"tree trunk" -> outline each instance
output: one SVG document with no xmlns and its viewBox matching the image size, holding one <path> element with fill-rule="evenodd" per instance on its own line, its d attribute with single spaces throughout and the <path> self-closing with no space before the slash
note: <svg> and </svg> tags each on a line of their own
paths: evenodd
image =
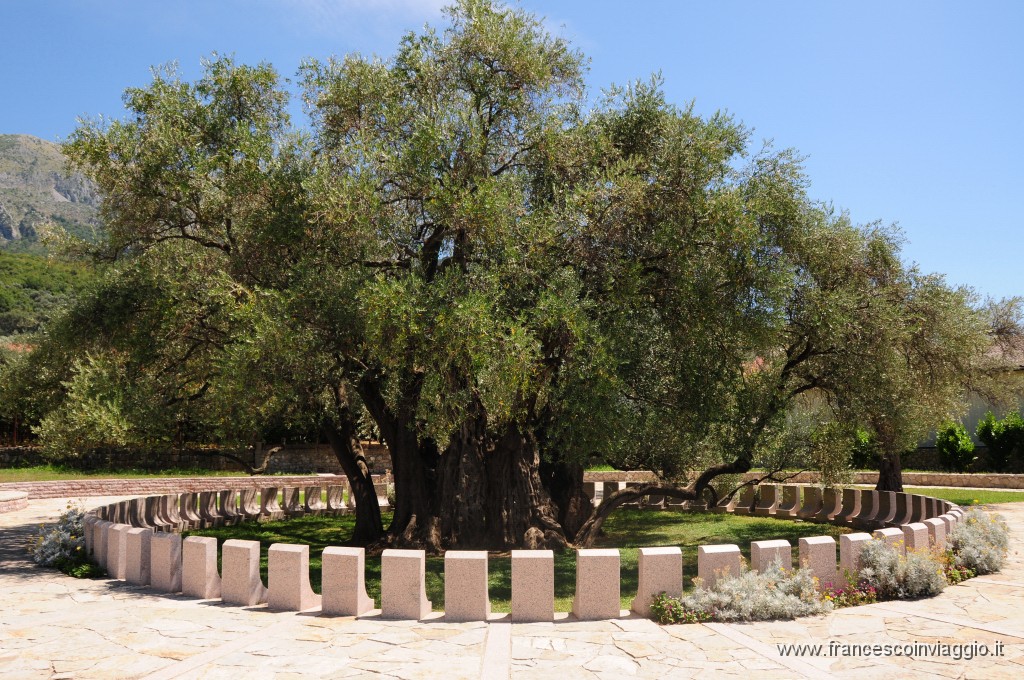
<svg viewBox="0 0 1024 680">
<path fill-rule="evenodd" d="M 564 548 L 567 544 L 565 534 L 557 519 L 557 511 L 541 482 L 539 471 L 540 458 L 536 442 L 532 436 L 524 433 L 515 425 L 509 425 L 488 453 L 486 463 L 487 502 L 487 523 L 491 546 L 500 549 L 518 548 L 537 549 Z"/>
<path fill-rule="evenodd" d="M 893 453 L 883 453 L 880 460 L 879 469 L 879 478 L 876 486 L 876 490 L 881 491 L 886 491 L 903 492 L 902 476 L 900 455 L 897 451 Z"/>
<path fill-rule="evenodd" d="M 557 509 L 557 518 L 567 537 L 574 537 L 592 514 L 593 504 L 583 488 L 584 465 L 567 463 L 557 460 L 549 463 L 542 460 L 540 464 L 540 470 L 542 481 Z"/>
<path fill-rule="evenodd" d="M 356 524 L 352 540 L 356 545 L 365 545 L 381 539 L 384 533 L 380 509 L 370 472 L 354 427 L 350 422 L 337 427 L 325 423 L 323 430 L 335 455 L 342 467 L 349 481 L 356 505 Z"/>
<path fill-rule="evenodd" d="M 487 477 L 485 449 L 486 443 L 486 415 L 478 401 L 475 416 L 466 419 L 452 438 L 441 459 L 438 478 L 439 516 L 439 529 L 442 540 L 446 548 L 479 548 L 488 546 L 487 483 Z"/>
</svg>

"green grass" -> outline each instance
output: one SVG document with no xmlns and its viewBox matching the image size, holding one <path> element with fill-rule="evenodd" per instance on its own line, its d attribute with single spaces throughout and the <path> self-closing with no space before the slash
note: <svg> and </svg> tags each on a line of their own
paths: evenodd
<svg viewBox="0 0 1024 680">
<path fill-rule="evenodd" d="M 824 535 L 836 536 L 849 530 L 833 526 L 762 518 L 740 517 L 723 514 L 621 509 L 614 513 L 604 525 L 605 534 L 593 547 L 616 547 L 620 549 L 622 582 L 621 591 L 622 608 L 628 609 L 638 584 L 637 559 L 639 546 L 681 546 L 684 558 L 684 577 L 687 582 L 696 575 L 696 554 L 698 545 L 736 543 L 748 560 L 751 540 L 786 539 L 794 543 L 801 537 Z M 352 535 L 355 519 L 352 514 L 337 517 L 311 516 L 275 522 L 253 523 L 191 532 L 185 535 L 215 536 L 220 544 L 227 539 L 258 540 L 262 545 L 261 570 L 265 583 L 267 575 L 267 550 L 272 543 L 308 544 L 310 548 L 310 580 L 314 590 L 320 593 L 322 549 L 332 545 L 344 545 Z M 491 553 L 489 560 L 489 585 L 492 611 L 509 612 L 511 592 L 511 561 L 508 553 Z M 555 554 L 555 611 L 570 611 L 575 587 L 576 551 L 569 550 Z M 428 557 L 426 561 L 426 590 L 435 610 L 444 610 L 443 557 Z M 378 603 L 380 599 L 380 557 L 366 557 L 366 582 L 368 594 Z M 385 524 L 390 520 L 390 515 L 384 514 Z"/>
<path fill-rule="evenodd" d="M 30 467 L 10 468 L 0 468 L 0 482 L 62 481 L 69 480 L 109 478 L 182 477 L 215 476 L 246 476 L 244 471 L 218 471 L 199 469 L 170 469 L 156 472 L 137 469 L 106 469 L 87 471 L 74 470 L 60 466 L 46 465 Z"/>
<path fill-rule="evenodd" d="M 983 490 L 979 489 L 939 488 L 905 486 L 904 490 L 908 493 L 916 493 L 949 501 L 965 507 L 973 505 L 979 505 L 1010 502 L 1024 502 L 1024 491 Z"/>
</svg>

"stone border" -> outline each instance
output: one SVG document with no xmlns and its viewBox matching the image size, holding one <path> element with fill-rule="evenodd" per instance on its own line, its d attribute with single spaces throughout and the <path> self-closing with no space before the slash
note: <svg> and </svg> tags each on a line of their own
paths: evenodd
<svg viewBox="0 0 1024 680">
<path fill-rule="evenodd" d="M 913 472 L 902 472 L 904 486 L 968 487 L 1000 489 L 1024 489 L 1024 474 L 980 473 Z M 584 481 L 597 483 L 609 481 L 652 483 L 659 480 L 653 473 L 644 471 L 607 471 L 605 472 L 584 472 Z M 852 485 L 873 485 L 877 483 L 878 473 L 874 471 L 853 472 Z M 800 472 L 787 481 L 793 484 L 815 484 L 819 482 L 820 476 L 817 472 Z M 741 480 L 745 482 L 758 479 L 762 476 L 757 473 L 745 473 Z"/>
<path fill-rule="evenodd" d="M 330 474 L 323 475 L 267 476 L 250 476 L 166 477 L 114 478 L 0 483 L 0 493 L 7 491 L 22 491 L 27 493 L 30 500 L 53 498 L 68 498 L 104 496 L 119 496 L 136 494 L 171 493 L 250 489 L 288 485 L 335 484 L 347 479 L 343 476 Z"/>
<path fill-rule="evenodd" d="M 89 510 L 84 521 L 86 552 L 114 578 L 166 592 L 250 607 L 265 603 L 277 611 L 306 611 L 320 608 L 322 615 L 365 615 L 375 606 L 365 593 L 365 554 L 361 548 L 325 548 L 321 596 L 315 595 L 309 587 L 309 546 L 277 543 L 269 548 L 268 584 L 259 577 L 259 542 L 231 540 L 221 545 L 222 573 L 217 573 L 217 542 L 214 538 L 190 537 L 182 542 L 180 530 L 304 515 L 352 512 L 342 485 L 305 485 L 301 504 L 299 487 L 255 486 L 134 498 Z M 860 550 L 872 538 L 883 540 L 903 551 L 930 546 L 945 548 L 945 539 L 961 519 L 964 511 L 949 501 L 913 494 L 794 485 L 747 487 L 739 497 L 725 499 L 709 510 L 833 524 L 874 531 L 842 535 L 839 542 L 829 535 L 799 539 L 798 565 L 811 569 L 822 589 L 858 566 Z M 387 550 L 382 555 L 380 617 L 407 620 L 437 619 L 425 594 L 425 553 L 421 550 Z M 572 611 L 581 620 L 615 619 L 623 614 L 618 608 L 621 582 L 618 550 L 577 550 L 577 588 Z M 554 621 L 554 554 L 548 550 L 512 550 L 511 621 Z M 453 602 L 452 620 L 490 620 L 486 551 L 447 551 L 446 564 L 460 564 L 445 581 L 446 601 Z M 682 594 L 682 557 L 678 547 L 640 550 L 638 589 L 631 610 L 647 617 L 652 599 L 662 592 L 678 597 Z M 742 565 L 739 545 L 698 546 L 697 575 L 708 584 L 726 574 L 738 575 Z M 752 542 L 753 569 L 761 570 L 775 560 L 792 569 L 792 544 L 781 540 Z M 666 509 L 708 511 L 703 505 L 663 498 L 646 506 Z M 603 482 L 601 491 L 606 493 L 637 482 Z M 593 503 L 599 500 L 595 481 L 584 483 Z M 376 501 L 386 507 L 386 497 Z"/>
<path fill-rule="evenodd" d="M 0 513 L 9 512 L 27 508 L 29 496 L 27 492 L 21 491 L 0 490 Z"/>
</svg>

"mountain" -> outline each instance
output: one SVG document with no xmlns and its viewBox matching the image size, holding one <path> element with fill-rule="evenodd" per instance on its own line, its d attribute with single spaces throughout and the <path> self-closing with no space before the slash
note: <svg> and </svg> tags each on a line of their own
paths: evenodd
<svg viewBox="0 0 1024 680">
<path fill-rule="evenodd" d="M 39 251 L 38 238 L 41 226 L 46 223 L 52 223 L 79 237 L 91 240 L 99 226 L 98 217 L 99 198 L 93 183 L 78 173 L 67 174 L 64 158 L 58 144 L 26 135 L 0 135 L 0 249 Z"/>
</svg>

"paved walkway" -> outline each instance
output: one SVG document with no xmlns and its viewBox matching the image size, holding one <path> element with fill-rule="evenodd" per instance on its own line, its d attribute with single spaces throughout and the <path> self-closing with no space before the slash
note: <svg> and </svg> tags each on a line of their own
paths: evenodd
<svg viewBox="0 0 1024 680">
<path fill-rule="evenodd" d="M 4 678 L 238 678 L 245 675 L 278 678 L 558 678 L 687 678 L 691 677 L 784 678 L 1021 678 L 1024 674 L 1024 503 L 995 506 L 1008 520 L 1014 533 L 1012 554 L 1003 573 L 973 579 L 929 600 L 886 603 L 840 610 L 830 615 L 776 623 L 659 626 L 648 620 L 632 617 L 602 622 L 579 622 L 567 617 L 545 624 L 405 622 L 266 612 L 265 607 L 241 608 L 154 593 L 116 581 L 79 580 L 32 566 L 23 550 L 25 538 L 40 522 L 52 521 L 65 505 L 64 500 L 32 501 L 27 509 L 0 515 L 0 674 Z M 1000 645 L 1002 656 L 960 659 L 922 654 L 884 658 L 827 656 L 829 645 L 936 643 L 967 644 L 987 645 L 991 653 Z M 825 646 L 820 656 L 781 656 L 778 644 L 819 644 Z M 86 503 L 90 507 L 117 499 L 93 498 Z"/>
</svg>

